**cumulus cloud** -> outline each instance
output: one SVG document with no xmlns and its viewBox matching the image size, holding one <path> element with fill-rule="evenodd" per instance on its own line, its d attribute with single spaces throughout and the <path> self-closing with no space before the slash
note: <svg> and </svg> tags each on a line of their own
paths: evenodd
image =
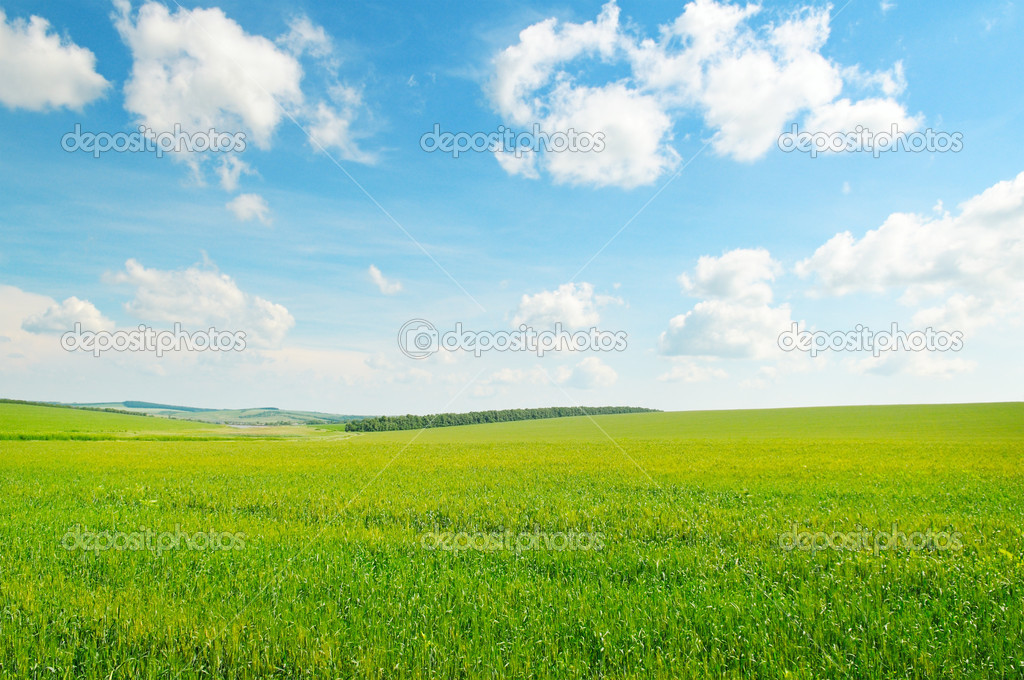
<svg viewBox="0 0 1024 680">
<path fill-rule="evenodd" d="M 270 224 L 270 209 L 264 198 L 258 194 L 241 194 L 226 204 L 226 206 L 235 216 L 240 221 L 249 221 L 254 219 L 259 221 L 264 224 Z"/>
<path fill-rule="evenodd" d="M 238 187 L 239 180 L 242 175 L 248 175 L 255 174 L 255 170 L 252 169 L 250 165 L 243 161 L 236 155 L 225 155 L 218 166 L 217 171 L 220 183 L 223 189 L 230 192 L 234 192 Z"/>
<path fill-rule="evenodd" d="M 243 132 L 247 142 L 264 149 L 271 147 L 275 131 L 284 119 L 293 119 L 303 126 L 321 147 L 336 149 L 345 160 L 367 161 L 371 157 L 359 149 L 351 124 L 363 106 L 355 90 L 336 83 L 328 89 L 329 98 L 310 97 L 302 89 L 304 70 L 300 60 L 306 53 L 323 61 L 333 52 L 332 43 L 323 28 L 302 17 L 292 20 L 288 32 L 276 41 L 249 33 L 217 7 L 172 11 L 158 2 L 144 2 L 135 13 L 129 0 L 115 0 L 115 25 L 133 58 L 131 73 L 124 86 L 125 108 L 155 132 L 172 131 L 177 123 L 184 132 Z M 189 153 L 184 159 L 196 168 L 198 155 Z"/>
<path fill-rule="evenodd" d="M 1010 180 L 1001 181 L 963 202 L 953 213 L 944 209 L 940 201 L 931 214 L 893 213 L 877 228 L 856 236 L 847 230 L 834 236 L 794 267 L 795 273 L 813 284 L 808 294 L 815 297 L 897 293 L 899 302 L 912 310 L 911 323 L 917 329 L 929 328 L 972 335 L 984 326 L 1001 323 L 1019 326 L 1024 320 L 1024 189 L 1024 172 Z M 679 277 L 683 293 L 704 299 L 687 312 L 673 318 L 659 340 L 662 353 L 672 356 L 772 359 L 789 370 L 805 370 L 807 362 L 798 362 L 798 354 L 781 354 L 776 345 L 779 333 L 793 325 L 789 305 L 772 305 L 772 284 L 782 270 L 765 249 L 735 250 L 718 257 L 701 257 L 694 270 Z M 888 352 L 879 357 L 853 358 L 843 363 L 855 373 L 943 378 L 973 370 L 977 365 L 971 360 L 930 352 Z M 702 373 L 685 363 L 681 369 L 662 376 L 663 380 L 697 378 Z M 746 385 L 765 384 L 764 376 Z"/>
<path fill-rule="evenodd" d="M 210 266 L 205 267 L 193 266 L 183 270 L 168 270 L 148 269 L 134 259 L 128 259 L 123 271 L 106 275 L 105 280 L 111 283 L 131 285 L 135 288 L 133 300 L 124 306 L 128 313 L 141 320 L 173 323 L 178 321 L 184 326 L 200 329 L 212 326 L 225 331 L 246 331 L 248 340 L 255 346 L 278 346 L 294 323 L 294 319 L 285 307 L 242 291 L 231 277 Z"/>
<path fill-rule="evenodd" d="M 660 336 L 661 353 L 672 356 L 693 356 L 768 359 L 779 356 L 777 341 L 779 334 L 788 328 L 791 322 L 791 312 L 788 305 L 772 306 L 772 282 L 782 266 L 764 249 L 736 249 L 717 257 L 705 256 L 700 258 L 694 272 L 679 277 L 683 292 L 691 296 L 707 298 L 698 303 L 689 311 L 670 320 L 669 329 Z"/>
<path fill-rule="evenodd" d="M 600 320 L 599 308 L 604 305 L 623 302 L 618 298 L 609 296 L 595 295 L 592 284 L 584 282 L 578 285 L 574 283 L 566 283 L 553 290 L 540 292 L 533 295 L 524 294 L 514 315 L 512 325 L 526 324 L 532 327 L 550 327 L 559 322 L 568 329 L 578 329 L 596 326 Z"/>
<path fill-rule="evenodd" d="M 887 96 L 896 96 L 902 94 L 907 89 L 907 82 L 902 61 L 897 61 L 891 69 L 873 72 L 865 71 L 858 65 L 848 67 L 843 70 L 844 81 L 867 91 L 877 89 Z"/>
<path fill-rule="evenodd" d="M 401 282 L 387 279 L 375 265 L 371 264 L 368 271 L 371 280 L 378 288 L 382 294 L 389 295 L 393 295 L 401 292 L 402 288 Z"/>
<path fill-rule="evenodd" d="M 79 109 L 103 95 L 110 83 L 95 70 L 96 57 L 92 52 L 50 31 L 50 24 L 46 19 L 33 15 L 29 20 L 13 19 L 9 22 L 4 11 L 0 8 L 0 72 L 4 73 L 0 81 L 0 102 L 12 109 L 20 108 L 39 111 L 64 107 Z"/>
<path fill-rule="evenodd" d="M 672 357 L 671 369 L 657 378 L 662 382 L 675 382 L 692 383 L 703 382 L 715 379 L 724 379 L 728 377 L 727 371 L 710 364 L 699 362 L 693 359 L 680 357 Z"/>
<path fill-rule="evenodd" d="M 597 186 L 617 186 L 628 188 L 653 183 L 660 175 L 677 166 L 679 159 L 677 152 L 670 147 L 672 121 L 657 97 L 641 93 L 621 83 L 612 83 L 602 87 L 573 86 L 562 82 L 551 95 L 551 112 L 543 121 L 545 129 L 553 132 L 573 130 L 601 136 L 602 148 L 598 151 L 545 153 L 541 155 L 546 169 L 556 181 Z"/>
<path fill-rule="evenodd" d="M 598 56 L 607 61 L 621 53 L 625 38 L 619 29 L 619 9 L 613 2 L 604 6 L 598 19 L 580 24 L 568 22 L 561 26 L 552 18 L 523 29 L 518 43 L 508 47 L 495 58 L 493 79 L 489 82 L 489 93 L 497 111 L 515 125 L 525 127 L 538 123 L 543 131 L 552 134 L 572 130 L 593 134 L 604 133 L 605 150 L 598 152 L 541 153 L 542 165 L 559 182 L 630 186 L 652 183 L 659 174 L 675 164 L 679 157 L 666 143 L 671 121 L 656 99 L 622 83 L 610 83 L 601 87 L 586 87 L 572 82 L 559 66 L 585 56 Z M 508 171 L 522 171 L 522 165 L 501 164 Z M 545 91 L 545 97 L 537 96 L 552 83 L 558 83 Z"/>
<path fill-rule="evenodd" d="M 796 272 L 803 277 L 812 277 L 816 285 L 814 294 L 840 296 L 860 292 L 901 291 L 901 302 L 919 308 L 914 318 L 916 324 L 968 331 L 1002 318 L 1020 322 L 1024 315 L 1024 279 L 1020 276 L 1024 268 L 1024 172 L 1012 180 L 1000 182 L 961 204 L 957 215 L 944 211 L 938 215 L 898 213 L 889 216 L 882 225 L 858 238 L 848 231 L 836 235 L 816 250 L 814 254 L 796 265 Z"/>
<path fill-rule="evenodd" d="M 773 259 L 766 249 L 739 249 L 728 252 L 719 257 L 705 256 L 700 257 L 693 276 L 683 274 L 678 278 L 684 292 L 693 297 L 725 299 L 762 304 L 766 304 L 772 300 L 771 283 L 782 270 L 781 265 Z"/>
<path fill-rule="evenodd" d="M 55 303 L 49 306 L 43 313 L 30 316 L 23 321 L 22 328 L 28 332 L 37 333 L 63 333 L 74 329 L 76 323 L 80 323 L 83 330 L 97 331 L 114 329 L 114 322 L 104 316 L 91 302 L 73 296 L 66 299 L 61 303 Z"/>
<path fill-rule="evenodd" d="M 376 155 L 364 151 L 359 147 L 357 136 L 353 131 L 352 124 L 362 106 L 362 94 L 354 88 L 339 85 L 331 89 L 332 106 L 322 101 L 312 108 L 308 115 L 309 119 L 308 130 L 311 146 L 318 151 L 334 149 L 342 159 L 370 163 L 375 161 Z"/>
<path fill-rule="evenodd" d="M 790 309 L 787 304 L 776 308 L 766 304 L 753 304 L 724 300 L 707 300 L 699 303 L 691 310 L 670 320 L 668 330 L 661 335 L 661 351 L 668 355 L 682 355 L 737 358 L 766 359 L 776 357 L 780 351 L 777 346 L 778 335 L 788 328 L 791 321 Z"/>
<path fill-rule="evenodd" d="M 287 109 L 298 107 L 303 99 L 300 84 L 303 69 L 295 58 L 264 37 L 248 34 L 219 8 L 171 11 L 161 3 L 145 2 L 133 18 L 131 4 L 126 0 L 115 0 L 115 25 L 134 57 L 131 73 L 124 87 L 125 107 L 156 131 L 173 130 L 176 122 L 189 131 L 206 131 L 212 128 L 228 132 L 244 130 L 255 144 L 264 148 L 269 146 L 272 134 Z"/>
<path fill-rule="evenodd" d="M 514 176 L 519 175 L 531 179 L 536 179 L 540 177 L 537 165 L 537 155 L 534 151 L 527 149 L 522 149 L 518 154 L 511 152 L 504 151 L 500 143 L 494 151 L 495 157 L 504 171 L 508 174 Z"/>
<path fill-rule="evenodd" d="M 533 93 L 550 81 L 558 64 L 571 60 L 585 53 L 597 53 L 606 58 L 611 58 L 616 51 L 621 40 L 618 24 L 619 9 L 613 2 L 603 7 L 598 20 L 577 24 L 568 22 L 560 28 L 556 19 L 548 19 L 527 27 L 519 35 L 519 42 L 508 47 L 495 58 L 495 75 L 490 85 L 491 95 L 498 108 L 518 124 L 525 124 L 534 118 L 536 104 L 529 101 Z"/>
<path fill-rule="evenodd" d="M 1024 189 L 1024 172 L 1012 179 L 1001 181 L 963 202 L 953 213 L 944 209 L 941 202 L 929 214 L 893 213 L 878 227 L 857 236 L 847 230 L 834 236 L 793 267 L 796 274 L 811 281 L 811 297 L 896 294 L 900 303 L 911 309 L 911 324 L 918 329 L 930 328 L 969 335 L 990 324 L 1020 325 L 1024 320 Z M 764 249 L 733 250 L 719 257 L 701 257 L 695 269 L 678 278 L 684 293 L 703 299 L 687 312 L 673 318 L 659 340 L 662 353 L 671 356 L 744 358 L 775 361 L 789 370 L 803 370 L 809 362 L 798 362 L 798 354 L 780 354 L 777 343 L 779 333 L 792 327 L 789 305 L 772 305 L 772 285 L 782 269 Z M 903 351 L 843 362 L 856 373 L 944 378 L 975 369 L 974 361 L 932 352 Z M 690 364 L 661 378 L 686 380 L 700 375 Z M 822 364 L 822 357 L 810 363 Z"/>
<path fill-rule="evenodd" d="M 970 334 L 987 325 L 999 323 L 1018 325 L 1024 321 L 1024 181 L 1023 172 L 1013 179 L 999 182 L 961 204 L 955 212 L 946 211 L 940 202 L 930 214 L 893 213 L 877 228 L 858 236 L 848 231 L 837 234 L 793 267 L 796 274 L 813 282 L 809 294 L 815 297 L 897 293 L 899 302 L 912 309 L 912 326 Z M 782 269 L 764 249 L 732 250 L 719 257 L 701 257 L 695 269 L 678 278 L 684 293 L 702 299 L 691 310 L 672 319 L 660 339 L 661 352 L 671 357 L 726 357 L 776 361 L 770 369 L 804 370 L 809 362 L 800 362 L 798 354 L 779 353 L 778 334 L 793 325 L 789 305 L 772 305 L 772 285 Z M 946 378 L 975 369 L 976 363 L 970 360 L 933 352 L 888 352 L 879 357 L 851 358 L 843 363 L 854 373 Z M 680 363 L 661 380 L 693 380 L 707 378 L 710 364 Z M 744 386 L 762 386 L 777 376 L 760 375 Z"/>
<path fill-rule="evenodd" d="M 43 372 L 59 365 L 66 383 L 67 375 L 64 362 L 70 356 L 49 333 L 56 332 L 61 308 L 68 303 L 59 303 L 51 297 L 25 291 L 13 286 L 0 284 L 0 378 L 8 391 L 14 389 L 18 372 L 32 383 Z M 65 332 L 73 329 L 73 320 L 70 326 L 58 330 Z"/>
<path fill-rule="evenodd" d="M 616 383 L 618 376 L 616 371 L 596 357 L 587 357 L 578 363 L 566 374 L 561 375 L 558 382 L 570 387 L 586 390 L 611 386 Z"/>
<path fill-rule="evenodd" d="M 894 127 L 897 132 L 910 132 L 919 128 L 923 120 L 922 116 L 910 116 L 904 109 L 902 105 L 891 99 L 874 97 L 854 102 L 845 98 L 820 107 L 809 116 L 804 125 L 805 130 L 830 133 L 856 130 L 859 126 L 874 133 L 891 133 Z"/>
<path fill-rule="evenodd" d="M 629 188 L 650 183 L 677 166 L 680 158 L 671 145 L 673 127 L 680 118 L 698 115 L 711 133 L 710 144 L 717 153 L 741 161 L 755 161 L 773 148 L 786 123 L 802 118 L 810 131 L 844 132 L 862 124 L 888 131 L 893 123 L 910 132 L 919 122 L 895 98 L 906 88 L 901 64 L 878 73 L 836 63 L 820 54 L 830 34 L 830 9 L 805 6 L 783 18 L 754 24 L 762 9 L 759 5 L 740 6 L 714 0 L 694 0 L 674 20 L 660 27 L 658 39 L 643 37 L 621 26 L 619 7 L 611 0 L 594 21 L 578 23 L 548 19 L 529 26 L 519 34 L 519 40 L 496 55 L 487 91 L 496 110 L 511 124 L 524 127 L 536 123 L 549 133 L 572 130 L 604 133 L 606 149 L 599 153 L 542 153 L 536 162 L 557 182 Z M 505 171 L 525 174 L 521 166 L 502 162 Z M 617 77 L 599 82 L 598 69 Z"/>
<path fill-rule="evenodd" d="M 315 24 L 305 15 L 295 17 L 289 21 L 289 32 L 277 39 L 277 43 L 283 46 L 288 52 L 297 57 L 307 53 L 315 57 L 324 58 L 333 54 L 333 42 L 323 27 Z"/>
</svg>

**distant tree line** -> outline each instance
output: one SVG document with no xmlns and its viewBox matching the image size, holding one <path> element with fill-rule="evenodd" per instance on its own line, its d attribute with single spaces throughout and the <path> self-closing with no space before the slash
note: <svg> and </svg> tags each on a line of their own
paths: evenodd
<svg viewBox="0 0 1024 680">
<path fill-rule="evenodd" d="M 654 412 L 658 410 L 636 407 L 560 407 L 494 410 L 463 413 L 446 413 L 423 416 L 413 415 L 372 417 L 347 423 L 345 427 L 345 431 L 362 432 L 395 431 L 464 425 L 566 417 L 649 412 Z"/>
</svg>

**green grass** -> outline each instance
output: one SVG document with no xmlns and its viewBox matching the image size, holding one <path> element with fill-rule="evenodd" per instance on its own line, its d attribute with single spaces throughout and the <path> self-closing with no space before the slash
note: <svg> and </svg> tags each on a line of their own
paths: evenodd
<svg viewBox="0 0 1024 680">
<path fill-rule="evenodd" d="M 1024 404 L 640 414 L 538 421 L 347 436 L 309 430 L 305 439 L 215 441 L 0 441 L 0 676 L 54 678 L 154 677 L 465 678 L 1021 678 L 1024 672 Z M 955 531 L 963 538 L 960 550 L 784 550 L 779 537 L 790 531 L 877 531 L 897 523 L 901 531 Z M 61 542 L 76 525 L 90 532 L 228 532 L 245 536 L 243 550 L 66 551 Z M 601 550 L 429 550 L 436 533 L 600 535 Z M 103 433 L 137 431 L 91 413 L 12 414 L 2 405 L 0 427 L 43 432 L 89 432 L 89 417 Z"/>
<path fill-rule="evenodd" d="M 606 432 L 611 438 L 706 439 L 781 438 L 796 436 L 805 439 L 887 438 L 925 440 L 972 440 L 996 438 L 1024 438 L 1024 403 L 997 403 L 993 404 L 863 406 L 721 411 L 704 411 L 614 415 L 500 423 L 485 426 L 473 425 L 418 432 L 400 431 L 373 435 L 396 441 L 408 441 L 415 437 L 417 441 L 461 442 L 470 441 L 523 441 L 581 439 L 600 439 Z M 343 429 L 332 425 L 325 429 Z"/>
<path fill-rule="evenodd" d="M 0 438 L 13 439 L 111 438 L 116 437 L 206 434 L 219 430 L 208 425 L 140 416 L 73 409 L 20 404 L 0 404 Z"/>
</svg>

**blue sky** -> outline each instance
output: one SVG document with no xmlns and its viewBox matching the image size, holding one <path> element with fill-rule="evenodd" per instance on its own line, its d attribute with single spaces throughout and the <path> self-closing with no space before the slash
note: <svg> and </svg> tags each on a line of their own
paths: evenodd
<svg viewBox="0 0 1024 680">
<path fill-rule="evenodd" d="M 4 2 L 0 43 L 0 393 L 6 397 L 69 401 L 143 400 L 213 407 L 274 406 L 349 413 L 421 413 L 567 404 L 631 404 L 665 409 L 732 408 L 832 404 L 1020 400 L 1024 243 L 1022 11 L 1016 2 L 938 3 L 854 0 L 846 4 L 690 2 L 464 3 L 169 3 Z M 410 319 L 426 319 L 442 334 L 461 324 L 473 332 L 593 328 L 629 337 L 624 351 L 443 352 L 415 360 L 399 350 L 398 331 Z M 78 322 L 87 330 L 170 329 L 176 321 L 188 329 L 247 333 L 242 352 L 66 352 L 60 338 Z M 530 131 L 535 125 L 550 136 L 570 129 L 603 135 L 603 151 L 526 154 L 425 152 L 420 139 L 437 125 L 446 132 Z M 76 127 L 94 133 L 181 130 L 245 135 L 243 152 L 67 153 L 61 142 Z M 856 329 L 957 332 L 964 346 L 954 350 L 783 352 L 777 338 L 794 323 L 806 333 Z M 800 132 L 842 134 L 857 129 L 958 135 L 961 151 L 784 153 L 776 141 L 795 124 Z"/>
</svg>

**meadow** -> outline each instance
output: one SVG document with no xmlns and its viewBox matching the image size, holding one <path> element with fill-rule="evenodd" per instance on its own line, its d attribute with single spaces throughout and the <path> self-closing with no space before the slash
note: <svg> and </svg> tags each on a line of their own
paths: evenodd
<svg viewBox="0 0 1024 680">
<path fill-rule="evenodd" d="M 609 415 L 381 433 L 343 433 L 340 426 L 235 430 L 215 425 L 0 403 L 0 678 L 1024 678 L 1024 403 Z"/>
</svg>

